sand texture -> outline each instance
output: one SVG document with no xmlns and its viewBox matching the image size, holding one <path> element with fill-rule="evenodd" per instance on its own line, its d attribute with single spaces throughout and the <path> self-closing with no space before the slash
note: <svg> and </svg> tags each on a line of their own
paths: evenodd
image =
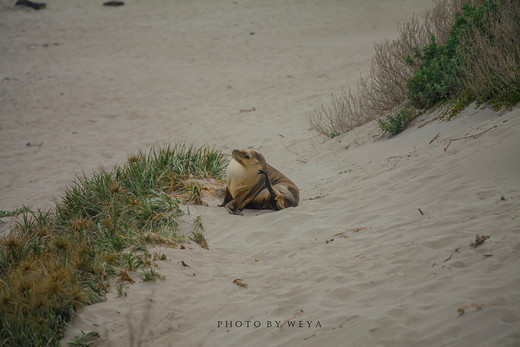
<svg viewBox="0 0 520 347">
<path fill-rule="evenodd" d="M 305 117 L 329 99 L 329 94 L 367 74 L 374 43 L 397 35 L 397 23 L 406 21 L 429 6 L 431 1 L 226 1 L 128 0 L 123 7 L 107 8 L 96 2 L 80 0 L 50 0 L 44 11 L 13 7 L 11 1 L 0 1 L 0 210 L 10 210 L 26 204 L 36 207 L 50 206 L 77 173 L 124 162 L 129 154 L 159 143 L 178 142 L 213 145 L 228 152 L 235 148 L 256 148 L 263 152 L 269 163 L 291 178 L 301 190 L 300 206 L 278 212 L 244 210 L 244 216 L 229 215 L 214 198 L 205 200 L 210 205 L 190 208 L 191 216 L 201 216 L 210 250 L 189 243 L 186 248 L 160 248 L 169 260 L 160 262 L 158 270 L 166 279 L 151 284 L 137 280 L 121 298 L 113 289 L 105 302 L 83 308 L 66 332 L 64 343 L 82 331 L 98 330 L 106 346 L 520 346 L 520 109 L 496 112 L 471 107 L 449 122 L 437 111 L 416 119 L 406 131 L 392 138 L 383 137 L 375 121 L 324 143 L 318 143 Z M 476 235 L 490 236 L 480 246 L 472 247 Z M 236 285 L 235 278 L 248 287 Z"/>
</svg>

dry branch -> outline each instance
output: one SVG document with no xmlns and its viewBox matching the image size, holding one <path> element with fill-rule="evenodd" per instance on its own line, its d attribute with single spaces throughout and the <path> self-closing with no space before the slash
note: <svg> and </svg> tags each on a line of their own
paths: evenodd
<svg viewBox="0 0 520 347">
<path fill-rule="evenodd" d="M 288 322 L 292 319 L 293 319 L 300 316 L 303 312 L 302 308 L 301 310 L 300 308 L 291 318 L 287 319 L 283 322 L 281 323 L 280 328 L 281 328 Z"/>
<path fill-rule="evenodd" d="M 446 152 L 448 148 L 451 144 L 452 142 L 462 140 L 464 139 L 475 138 L 484 133 L 492 129 L 497 127 L 498 126 L 494 126 L 492 127 L 487 129 L 477 134 L 469 135 L 464 137 L 451 139 L 448 144 L 444 149 L 445 153 Z"/>
<path fill-rule="evenodd" d="M 439 132 L 429 143 L 430 144 L 437 139 L 438 139 L 438 138 L 440 134 Z"/>
</svg>

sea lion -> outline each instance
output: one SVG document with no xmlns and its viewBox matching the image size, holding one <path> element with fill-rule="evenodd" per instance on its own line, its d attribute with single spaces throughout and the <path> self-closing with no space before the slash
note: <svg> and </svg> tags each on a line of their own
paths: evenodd
<svg viewBox="0 0 520 347">
<path fill-rule="evenodd" d="M 284 208 L 297 206 L 299 202 L 299 191 L 296 185 L 287 177 L 267 163 L 264 156 L 258 151 L 254 150 L 233 150 L 232 155 L 232 159 L 227 169 L 227 185 L 224 199 L 220 207 L 225 207 L 230 214 L 242 215 L 243 208 L 260 209 L 272 209 L 279 210 Z"/>
</svg>

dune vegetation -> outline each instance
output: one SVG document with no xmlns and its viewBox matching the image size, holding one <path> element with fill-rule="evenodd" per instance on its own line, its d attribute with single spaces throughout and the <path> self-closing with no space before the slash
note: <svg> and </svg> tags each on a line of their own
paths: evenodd
<svg viewBox="0 0 520 347">
<path fill-rule="evenodd" d="M 123 293 L 122 282 L 134 282 L 128 272 L 140 271 L 143 281 L 154 281 L 162 276 L 155 270 L 156 262 L 165 259 L 159 254 L 149 254 L 148 247 L 155 244 L 174 245 L 187 241 L 185 235 L 179 232 L 177 218 L 186 212 L 182 207 L 194 203 L 201 203 L 201 192 L 204 188 L 204 179 L 219 179 L 223 176 L 226 160 L 220 151 L 205 147 L 197 149 L 186 145 L 177 144 L 170 146 L 153 148 L 129 157 L 125 165 L 108 170 L 102 168 L 89 175 L 78 175 L 52 209 L 32 211 L 28 206 L 12 211 L 3 211 L 2 216 L 18 215 L 8 234 L 0 238 L 0 344 L 15 346 L 57 345 L 66 323 L 80 307 L 103 300 L 110 286 L 115 281 L 118 292 Z M 189 238 L 206 247 L 200 218 L 194 218 L 194 230 Z"/>
<path fill-rule="evenodd" d="M 332 96 L 331 105 L 322 107 L 307 117 L 311 127 L 324 138 L 332 138 L 374 120 L 378 120 L 381 129 L 393 136 L 404 130 L 409 122 L 428 109 L 441 106 L 445 108 L 448 117 L 452 117 L 473 102 L 496 109 L 515 106 L 520 100 L 520 2 L 512 0 L 466 1 L 440 0 L 435 2 L 433 7 L 424 13 L 422 21 L 417 18 L 399 26 L 399 38 L 374 45 L 375 53 L 368 76 L 358 81 L 356 87 L 344 90 Z"/>
</svg>

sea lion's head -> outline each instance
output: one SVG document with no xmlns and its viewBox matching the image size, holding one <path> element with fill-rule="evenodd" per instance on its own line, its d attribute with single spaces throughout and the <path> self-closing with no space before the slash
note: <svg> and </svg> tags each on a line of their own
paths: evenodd
<svg viewBox="0 0 520 347">
<path fill-rule="evenodd" d="M 233 150 L 232 157 L 242 166 L 247 169 L 259 170 L 264 169 L 266 165 L 266 161 L 264 156 L 260 152 L 256 150 L 251 149 L 249 150 Z"/>
</svg>

